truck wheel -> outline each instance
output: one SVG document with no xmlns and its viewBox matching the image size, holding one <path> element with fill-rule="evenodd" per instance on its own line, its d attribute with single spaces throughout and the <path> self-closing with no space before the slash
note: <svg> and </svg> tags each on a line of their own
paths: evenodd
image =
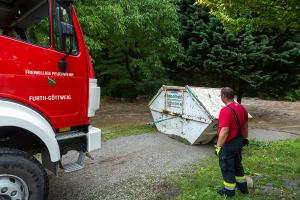
<svg viewBox="0 0 300 200">
<path fill-rule="evenodd" d="M 48 178 L 46 173 L 44 169 L 40 163 L 33 156 L 28 153 L 16 149 L 6 148 L 0 148 L 0 200 L 43 200 L 47 199 L 48 191 Z"/>
</svg>

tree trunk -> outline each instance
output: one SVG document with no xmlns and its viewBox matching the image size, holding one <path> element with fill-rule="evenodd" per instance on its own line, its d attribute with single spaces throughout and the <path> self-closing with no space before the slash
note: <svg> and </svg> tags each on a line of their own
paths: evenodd
<svg viewBox="0 0 300 200">
<path fill-rule="evenodd" d="M 125 54 L 125 65 L 128 72 L 132 80 L 135 80 L 135 78 L 130 68 L 129 60 L 129 56 L 127 52 Z"/>
<path fill-rule="evenodd" d="M 239 89 L 237 95 L 237 102 L 241 104 L 242 100 L 243 93 L 241 89 Z"/>
<path fill-rule="evenodd" d="M 129 49 L 127 39 L 126 37 L 125 41 L 125 45 L 126 51 L 124 52 L 125 58 L 125 65 L 128 72 L 132 80 L 135 82 L 135 77 L 133 73 L 130 68 L 129 57 Z"/>
<path fill-rule="evenodd" d="M 236 82 L 236 88 L 237 98 L 237 102 L 241 104 L 242 100 L 243 92 L 243 88 L 242 90 L 241 84 L 239 79 L 237 79 Z"/>
</svg>

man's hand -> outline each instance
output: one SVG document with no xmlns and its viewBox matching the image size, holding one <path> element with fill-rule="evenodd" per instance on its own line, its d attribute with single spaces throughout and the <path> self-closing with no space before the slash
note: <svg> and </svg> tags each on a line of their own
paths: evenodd
<svg viewBox="0 0 300 200">
<path fill-rule="evenodd" d="M 222 148 L 221 146 L 216 146 L 215 153 L 216 156 L 219 156 Z"/>
</svg>

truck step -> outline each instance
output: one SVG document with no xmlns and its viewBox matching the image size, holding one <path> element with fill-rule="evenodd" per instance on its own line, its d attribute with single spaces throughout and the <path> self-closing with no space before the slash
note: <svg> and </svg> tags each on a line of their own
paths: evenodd
<svg viewBox="0 0 300 200">
<path fill-rule="evenodd" d="M 57 135 L 56 137 L 57 141 L 61 141 L 73 138 L 81 137 L 82 136 L 86 136 L 86 133 L 75 131 L 69 131 L 71 132 L 66 132 L 63 134 Z"/>
<path fill-rule="evenodd" d="M 80 152 L 85 152 L 87 148 L 87 134 L 82 132 L 74 131 L 70 131 L 56 136 L 56 140 L 58 141 L 59 147 L 63 155 L 67 154 L 68 152 L 72 150 Z"/>
<path fill-rule="evenodd" d="M 63 168 L 66 173 L 72 172 L 80 170 L 84 168 L 85 160 L 85 153 L 81 152 L 80 151 L 78 158 L 78 160 L 74 163 L 67 164 L 63 165 Z"/>
</svg>

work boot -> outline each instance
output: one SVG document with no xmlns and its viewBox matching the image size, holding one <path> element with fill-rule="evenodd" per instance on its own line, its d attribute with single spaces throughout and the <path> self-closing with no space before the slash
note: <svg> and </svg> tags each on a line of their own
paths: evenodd
<svg viewBox="0 0 300 200">
<path fill-rule="evenodd" d="M 229 190 L 224 188 L 220 190 L 217 192 L 217 193 L 221 195 L 225 195 L 227 197 L 233 197 L 235 194 L 235 190 Z"/>
<path fill-rule="evenodd" d="M 236 183 L 236 186 L 239 191 L 244 194 L 248 194 L 249 193 L 247 185 L 247 182 L 243 182 L 245 183 Z"/>
</svg>

